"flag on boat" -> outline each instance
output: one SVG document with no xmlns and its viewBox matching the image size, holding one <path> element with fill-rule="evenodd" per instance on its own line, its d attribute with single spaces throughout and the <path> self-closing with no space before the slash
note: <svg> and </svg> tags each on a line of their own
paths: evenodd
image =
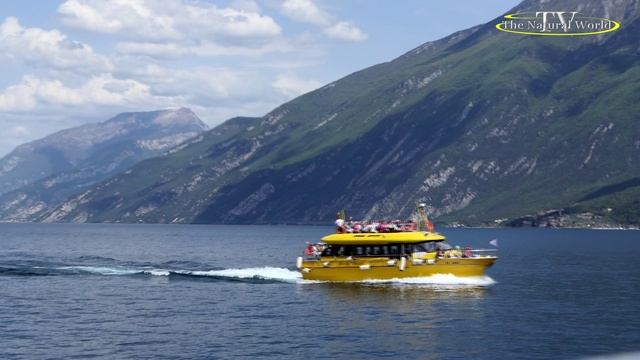
<svg viewBox="0 0 640 360">
<path fill-rule="evenodd" d="M 492 239 L 494 240 L 489 241 L 489 244 L 495 247 L 498 247 L 498 240 L 496 239 Z"/>
</svg>

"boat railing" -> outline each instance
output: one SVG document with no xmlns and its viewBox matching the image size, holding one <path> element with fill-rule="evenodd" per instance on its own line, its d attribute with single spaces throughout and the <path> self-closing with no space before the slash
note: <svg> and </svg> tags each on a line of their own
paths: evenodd
<svg viewBox="0 0 640 360">
<path fill-rule="evenodd" d="M 412 253 L 398 254 L 354 254 L 346 255 L 338 254 L 324 255 L 320 253 L 315 253 L 311 254 L 305 253 L 303 257 L 307 260 L 318 260 L 322 257 L 345 258 L 349 260 L 359 258 L 382 258 L 399 259 L 403 257 L 408 258 L 412 258 Z M 459 254 L 445 251 L 443 252 L 435 252 L 436 254 L 435 258 L 472 258 L 492 256 L 497 256 L 497 250 L 487 249 L 479 249 L 477 250 L 471 250 L 463 252 Z"/>
<path fill-rule="evenodd" d="M 304 251 L 304 258 L 308 260 L 317 260 L 324 256 L 335 257 L 360 258 L 370 258 L 381 257 L 394 258 L 398 259 L 402 257 L 412 257 L 412 252 L 385 252 L 384 250 L 376 252 L 353 253 L 349 252 L 344 253 L 340 252 L 333 253 L 335 252 L 326 253 L 327 245 L 322 243 L 315 244 L 311 243 L 307 243 L 307 247 Z M 435 258 L 467 258 L 490 257 L 496 257 L 498 249 L 474 249 L 470 247 L 466 247 L 462 248 L 458 247 L 445 250 L 435 250 L 427 251 L 436 254 Z"/>
<path fill-rule="evenodd" d="M 472 257 L 479 257 L 496 256 L 498 251 L 498 249 L 469 249 L 471 250 L 467 250 L 471 253 Z"/>
</svg>

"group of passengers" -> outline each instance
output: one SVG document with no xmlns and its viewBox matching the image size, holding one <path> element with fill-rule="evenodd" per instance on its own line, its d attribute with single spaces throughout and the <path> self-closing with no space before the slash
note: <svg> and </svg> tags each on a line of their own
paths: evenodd
<svg viewBox="0 0 640 360">
<path fill-rule="evenodd" d="M 351 219 L 346 222 L 338 212 L 335 223 L 337 233 L 374 233 L 397 232 L 414 231 L 417 229 L 417 225 L 414 221 L 410 220 L 406 222 L 401 222 L 400 220 L 390 221 L 385 220 L 379 221 L 354 221 Z"/>
</svg>

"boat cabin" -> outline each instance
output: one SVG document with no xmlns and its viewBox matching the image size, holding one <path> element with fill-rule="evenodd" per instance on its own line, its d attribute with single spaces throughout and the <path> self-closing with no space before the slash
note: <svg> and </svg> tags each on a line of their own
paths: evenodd
<svg viewBox="0 0 640 360">
<path fill-rule="evenodd" d="M 407 255 L 411 255 L 415 253 L 436 253 L 440 251 L 447 251 L 453 248 L 443 239 L 438 241 L 430 241 L 419 243 L 400 243 L 355 245 L 339 244 L 326 244 L 320 255 L 323 257 L 383 257 L 398 258 Z"/>
</svg>

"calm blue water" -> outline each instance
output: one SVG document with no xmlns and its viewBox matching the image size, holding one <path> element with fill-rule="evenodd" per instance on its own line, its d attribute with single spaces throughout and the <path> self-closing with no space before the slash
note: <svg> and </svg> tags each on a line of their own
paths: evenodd
<svg viewBox="0 0 640 360">
<path fill-rule="evenodd" d="M 283 359 L 322 358 L 360 359 L 395 357 L 441 359 L 563 359 L 640 350 L 640 233 L 628 231 L 596 231 L 520 229 L 442 229 L 452 243 L 487 248 L 489 239 L 499 239 L 499 261 L 488 273 L 495 283 L 480 281 L 466 285 L 438 284 L 302 284 L 294 271 L 295 258 L 303 251 L 305 241 L 314 241 L 332 229 L 327 227 L 275 226 L 63 225 L 0 224 L 0 358 L 142 358 L 158 359 L 243 358 L 250 357 Z"/>
</svg>

